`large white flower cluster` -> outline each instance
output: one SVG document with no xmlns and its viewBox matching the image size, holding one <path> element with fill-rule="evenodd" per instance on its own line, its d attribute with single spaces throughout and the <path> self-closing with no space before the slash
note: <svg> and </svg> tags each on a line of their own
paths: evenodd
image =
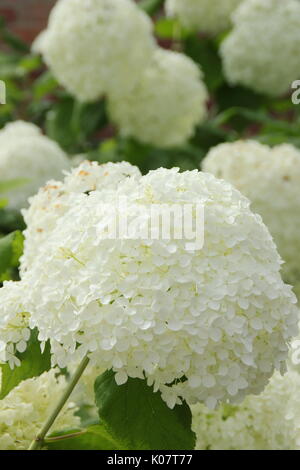
<svg viewBox="0 0 300 470">
<path fill-rule="evenodd" d="M 279 95 L 285 93 L 290 87 L 292 82 L 299 77 L 300 25 L 300 2 L 296 0 L 245 0 L 233 14 L 234 28 L 221 45 L 221 55 L 223 59 L 225 74 L 230 83 L 244 85 L 256 91 L 271 95 Z"/>
<path fill-rule="evenodd" d="M 26 350 L 27 345 L 30 335 L 30 330 L 28 326 L 29 313 L 25 311 L 24 304 L 23 304 L 26 292 L 21 282 L 14 282 L 10 281 L 4 283 L 3 287 L 0 290 L 0 362 L 8 362 L 12 369 L 15 365 L 20 366 L 20 360 L 15 356 L 16 351 L 23 352 Z"/>
<path fill-rule="evenodd" d="M 30 313 L 29 326 L 38 328 L 40 341 L 50 339 L 53 363 L 63 367 L 89 354 L 92 363 L 115 371 L 117 384 L 125 383 L 128 376 L 145 378 L 162 392 L 163 398 L 171 408 L 183 398 L 190 403 L 203 402 L 212 408 L 222 401 L 239 402 L 249 393 L 261 393 L 276 368 L 283 371 L 290 337 L 297 334 L 297 316 L 296 300 L 289 287 L 284 284 L 280 275 L 280 259 L 270 235 L 259 216 L 250 212 L 248 200 L 229 184 L 197 171 L 179 173 L 178 169 L 160 169 L 143 176 L 133 169 L 128 177 L 122 165 L 115 165 L 118 183 L 114 184 L 112 165 L 99 167 L 85 163 L 59 184 L 60 197 L 49 185 L 47 192 L 51 206 L 51 190 L 58 199 L 70 191 L 68 206 L 64 211 L 54 203 L 50 209 L 51 229 L 22 276 L 22 282 L 26 287 L 26 308 Z M 149 210 L 154 204 L 179 205 L 182 209 L 188 205 L 204 204 L 205 210 L 205 243 L 201 250 L 187 251 L 186 240 L 173 238 L 140 238 L 141 225 L 149 223 Z M 129 238 L 106 239 L 106 229 L 115 210 L 127 219 L 132 233 Z M 46 203 L 44 195 L 42 191 L 34 198 L 35 207 Z M 150 229 L 161 229 L 159 219 L 154 219 Z"/>
<path fill-rule="evenodd" d="M 53 409 L 53 404 L 59 400 L 66 387 L 66 379 L 62 376 L 57 376 L 59 370 L 53 369 L 38 377 L 23 381 L 8 394 L 4 399 L 0 401 L 0 450 L 26 450 L 31 442 L 36 436 L 47 418 Z M 78 410 L 72 401 L 61 412 L 55 423 L 55 429 L 59 430 L 75 428 L 80 426 L 80 420 L 74 413 Z M 0 388 L 1 386 L 1 370 L 0 372 Z"/>
<path fill-rule="evenodd" d="M 300 181 L 300 151 L 291 145 L 285 144 L 272 148 L 254 141 L 236 141 L 238 142 L 221 144 L 211 149 L 202 164 L 203 170 L 212 173 L 218 178 L 222 178 L 231 183 L 247 197 L 252 201 L 252 209 L 260 214 L 275 240 L 280 254 L 284 260 L 283 273 L 285 280 L 294 286 L 297 294 L 300 294 L 300 197 L 299 189 Z"/>
<path fill-rule="evenodd" d="M 152 27 L 150 18 L 131 0 L 59 0 L 55 5 L 50 15 L 47 29 L 37 39 L 33 47 L 36 52 L 42 53 L 45 61 L 59 82 L 64 86 L 81 101 L 94 101 L 112 89 L 122 87 L 124 93 L 129 92 L 141 72 L 147 65 L 155 48 L 155 43 L 152 34 Z"/>
<path fill-rule="evenodd" d="M 205 119 L 207 113 L 206 104 L 208 97 L 207 90 L 202 80 L 202 74 L 198 66 L 186 56 L 175 52 L 157 49 L 152 62 L 145 70 L 140 80 L 136 85 L 131 94 L 120 97 L 119 93 L 111 95 L 109 101 L 109 109 L 112 120 L 117 124 L 122 135 L 134 137 L 143 142 L 163 147 L 173 146 L 181 144 L 193 134 L 196 125 Z"/>
<path fill-rule="evenodd" d="M 139 178 L 141 174 L 138 168 L 126 162 L 117 164 L 109 163 L 100 166 L 97 162 L 85 161 L 78 168 L 74 168 L 66 177 L 63 182 L 55 181 L 49 181 L 46 186 L 42 187 L 37 194 L 30 199 L 30 204 L 29 208 L 22 211 L 27 228 L 24 232 L 24 252 L 20 262 L 20 271 L 22 276 L 31 265 L 40 248 L 54 229 L 60 219 L 74 204 L 73 198 L 75 193 L 88 193 L 95 190 L 100 191 L 104 187 L 108 190 L 115 191 L 121 181 L 131 176 Z"/>
<path fill-rule="evenodd" d="M 16 121 L 6 125 L 0 132 L 0 182 L 4 182 L 12 180 L 21 180 L 19 186 L 9 191 L 5 194 L 9 202 L 9 207 L 19 209 L 26 206 L 28 198 L 34 194 L 48 180 L 52 178 L 60 178 L 63 170 L 69 170 L 71 165 L 67 156 L 55 142 L 43 135 L 38 127 L 32 124 L 21 121 Z"/>
<path fill-rule="evenodd" d="M 206 117 L 206 108 L 207 92 L 198 66 L 190 59 L 182 54 L 163 50 L 156 46 L 152 32 L 151 19 L 131 0 L 59 0 L 50 14 L 48 27 L 35 41 L 33 49 L 42 53 L 46 62 L 60 83 L 64 86 L 81 101 L 94 101 L 104 94 L 108 96 L 110 112 L 122 135 L 134 137 L 143 142 L 165 147 L 181 144 L 192 135 L 196 125 Z"/>
<path fill-rule="evenodd" d="M 179 0 L 166 0 L 166 10 L 169 15 L 177 17 L 183 26 L 203 32 L 215 34 L 223 31 L 230 27 L 230 15 L 241 2 L 241 0 Z"/>
<path fill-rule="evenodd" d="M 242 404 L 236 406 L 224 405 L 215 411 L 208 410 L 205 406 L 199 404 L 192 406 L 193 420 L 193 427 L 197 437 L 196 449 L 201 450 L 209 449 L 214 450 L 300 450 L 300 398 L 299 394 L 300 376 L 297 372 L 289 371 L 283 377 L 278 373 L 274 374 L 264 392 L 259 396 L 250 396 L 245 399 Z"/>
</svg>

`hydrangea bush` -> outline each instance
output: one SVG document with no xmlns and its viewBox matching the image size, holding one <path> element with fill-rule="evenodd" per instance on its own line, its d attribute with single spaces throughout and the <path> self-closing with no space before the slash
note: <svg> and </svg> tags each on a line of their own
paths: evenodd
<svg viewBox="0 0 300 470">
<path fill-rule="evenodd" d="M 299 193 L 300 171 L 300 151 L 292 145 L 284 144 L 271 148 L 252 140 L 223 144 L 211 149 L 202 164 L 203 169 L 231 183 L 252 201 L 252 210 L 259 213 L 268 227 L 277 245 L 279 251 L 284 261 L 283 274 L 287 282 L 293 284 L 298 295 L 300 284 L 300 261 L 299 257 L 300 247 L 300 240 L 298 234 L 300 230 L 300 198 Z"/>
<path fill-rule="evenodd" d="M 172 16 L 177 16 L 183 26 L 193 29 L 212 34 L 217 34 L 229 28 L 231 24 L 230 17 L 233 12 L 241 2 L 241 0 L 222 0 L 221 2 L 218 0 L 185 0 L 184 2 L 181 0 L 166 0 L 166 9 L 168 14 Z"/>
<path fill-rule="evenodd" d="M 28 379 L 23 381 L 17 386 L 2 400 L 0 400 L 0 450 L 26 450 L 39 431 L 42 425 L 52 411 L 53 403 L 59 399 L 67 383 L 63 375 L 59 375 L 60 371 L 52 368 L 49 372 L 45 372 L 38 377 Z M 80 419 L 76 414 L 77 407 L 74 402 L 69 402 L 67 406 L 63 409 L 55 424 L 56 429 L 67 429 L 78 428 L 80 424 Z"/>
<path fill-rule="evenodd" d="M 225 74 L 231 84 L 241 84 L 263 93 L 274 96 L 287 92 L 292 83 L 298 76 L 298 70 L 300 43 L 300 4 L 298 0 L 263 0 L 245 0 L 232 16 L 234 24 L 233 30 L 225 39 L 220 49 L 223 61 Z"/>
<path fill-rule="evenodd" d="M 260 217 L 250 212 L 249 201 L 230 185 L 207 173 L 160 169 L 143 176 L 127 163 L 99 166 L 95 163 L 85 162 L 66 176 L 63 182 L 51 182 L 32 199 L 32 205 L 25 214 L 27 224 L 21 283 L 7 283 L 0 291 L 2 295 L 2 359 L 19 366 L 18 352 L 25 352 L 30 330 L 37 329 L 42 345 L 49 341 L 52 364 L 64 368 L 71 362 L 84 360 L 87 356 L 93 365 L 114 372 L 116 385 L 126 384 L 129 378 L 144 380 L 158 392 L 170 408 L 185 402 L 191 404 L 200 402 L 213 409 L 221 402 L 239 402 L 249 393 L 261 393 L 275 369 L 284 372 L 288 340 L 297 333 L 298 314 L 291 288 L 283 283 L 280 273 L 281 262 L 271 237 Z M 138 209 L 156 204 L 203 204 L 205 209 L 204 248 L 188 251 L 182 239 L 139 239 L 139 225 L 129 239 L 105 239 L 105 230 L 111 213 L 125 198 L 127 203 L 121 209 L 131 222 L 138 217 Z M 44 220 L 34 216 L 40 209 L 44 214 Z M 35 226 L 38 220 L 43 227 Z"/>
<path fill-rule="evenodd" d="M 130 95 L 121 96 L 117 94 L 111 94 L 109 101 L 109 110 L 112 120 L 119 126 L 121 134 L 125 136 L 134 136 L 144 143 L 152 143 L 161 147 L 167 147 L 181 144 L 187 140 L 193 133 L 196 125 L 204 120 L 207 114 L 206 103 L 208 96 L 206 87 L 202 80 L 202 74 L 196 64 L 183 54 L 158 49 L 154 55 L 153 60 L 142 76 L 140 80 Z"/>
<path fill-rule="evenodd" d="M 289 371 L 285 376 L 275 373 L 264 392 L 259 397 L 249 396 L 239 405 L 235 406 L 229 405 L 224 405 L 214 412 L 199 404 L 193 406 L 193 427 L 197 435 L 196 449 L 201 450 L 292 450 L 298 450 L 300 445 L 299 434 L 300 430 L 299 401 L 299 392 L 300 377 L 298 372 Z"/>
<path fill-rule="evenodd" d="M 299 311 L 294 292 L 299 293 L 299 161 L 300 133 L 298 56 L 300 0 L 57 0 L 45 28 L 31 44 L 24 43 L 1 18 L 0 79 L 5 82 L 6 104 L 0 104 L 0 450 L 108 450 L 299 449 L 298 383 L 300 370 Z M 121 219 L 130 233 L 112 234 L 108 231 Z M 153 218 L 153 207 L 164 211 Z M 180 227 L 189 229 L 189 235 L 180 233 Z M 168 222 L 169 235 L 162 236 Z"/>
<path fill-rule="evenodd" d="M 136 7 L 132 0 L 88 0 L 83 2 L 79 0 L 59 0 L 51 12 L 47 29 L 41 33 L 36 40 L 33 47 L 35 51 L 43 54 L 44 59 L 58 80 L 62 84 L 81 101 L 93 101 L 110 90 L 119 89 L 120 84 L 125 93 L 131 90 L 141 71 L 148 65 L 155 48 L 155 44 L 151 29 L 151 22 L 148 16 Z"/>
<path fill-rule="evenodd" d="M 59 178 L 64 170 L 70 169 L 70 160 L 57 143 L 42 135 L 41 130 L 33 124 L 21 121 L 16 121 L 6 125 L 0 132 L 0 173 L 2 182 L 8 182 L 13 180 L 20 181 L 19 187 L 9 191 L 6 194 L 11 208 L 20 209 L 28 205 L 28 198 L 34 194 L 43 185 L 51 178 Z"/>
</svg>

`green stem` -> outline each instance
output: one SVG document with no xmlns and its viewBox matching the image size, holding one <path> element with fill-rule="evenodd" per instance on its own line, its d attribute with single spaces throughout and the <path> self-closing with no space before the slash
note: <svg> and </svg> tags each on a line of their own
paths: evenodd
<svg viewBox="0 0 300 470">
<path fill-rule="evenodd" d="M 56 442 L 56 441 L 68 439 L 76 437 L 83 435 L 87 433 L 87 430 L 85 429 L 79 431 L 67 434 L 59 435 L 60 436 L 49 437 L 44 440 L 45 443 L 49 443 Z"/>
<path fill-rule="evenodd" d="M 89 362 L 89 358 L 86 356 L 82 361 L 78 367 L 72 379 L 60 400 L 37 436 L 32 442 L 28 450 L 38 450 L 42 445 L 45 437 L 51 427 L 62 409 L 69 398 L 72 392 L 79 380 L 87 366 Z"/>
</svg>

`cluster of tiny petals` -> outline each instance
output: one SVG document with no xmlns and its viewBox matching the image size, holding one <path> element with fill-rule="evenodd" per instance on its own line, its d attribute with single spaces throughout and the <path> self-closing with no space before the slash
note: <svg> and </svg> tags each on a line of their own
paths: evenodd
<svg viewBox="0 0 300 470">
<path fill-rule="evenodd" d="M 20 180 L 20 185 L 12 190 L 8 191 L 5 195 L 9 202 L 9 206 L 16 209 L 20 209 L 28 204 L 27 200 L 31 196 L 48 180 L 52 178 L 60 178 L 63 170 L 70 169 L 70 161 L 66 154 L 60 148 L 57 143 L 42 135 L 41 131 L 36 125 L 20 121 L 16 121 L 6 125 L 0 132 L 0 181 Z"/>
<path fill-rule="evenodd" d="M 169 15 L 177 17 L 183 26 L 203 32 L 214 34 L 216 34 L 225 30 L 231 26 L 230 17 L 232 13 L 241 2 L 241 0 L 183 0 L 166 0 L 166 10 Z"/>
<path fill-rule="evenodd" d="M 25 311 L 23 303 L 26 293 L 23 283 L 10 281 L 9 282 L 5 282 L 2 288 L 0 288 L 0 362 L 8 362 L 11 367 L 18 366 L 20 365 L 20 360 L 16 357 L 16 352 L 25 352 L 27 345 L 30 335 L 30 330 L 28 326 L 29 320 L 29 313 Z"/>
<path fill-rule="evenodd" d="M 172 51 L 157 49 L 152 61 L 131 93 L 120 97 L 120 93 L 110 94 L 109 99 L 109 110 L 112 120 L 118 125 L 121 135 L 134 137 L 142 142 L 151 144 L 161 147 L 166 147 L 180 145 L 192 135 L 196 126 L 206 118 L 207 112 L 206 104 L 208 97 L 207 89 L 202 79 L 202 74 L 197 65 L 185 55 Z"/>
<path fill-rule="evenodd" d="M 81 195 L 82 198 L 84 193 L 88 194 L 93 191 L 100 191 L 104 187 L 108 190 L 115 191 L 122 180 L 130 177 L 137 179 L 141 178 L 141 173 L 137 167 L 125 162 L 115 164 L 109 163 L 102 165 L 86 160 L 81 163 L 78 167 L 67 172 L 63 183 L 60 181 L 49 181 L 45 186 L 41 188 L 37 194 L 30 199 L 30 207 L 22 211 L 23 216 L 27 227 L 24 233 L 25 239 L 24 244 L 25 246 L 24 253 L 20 261 L 20 271 L 22 276 L 32 263 L 39 249 L 43 244 L 60 219 L 70 208 L 74 206 L 73 195 Z"/>
<path fill-rule="evenodd" d="M 93 365 L 115 370 L 117 383 L 122 384 L 130 377 L 147 378 L 148 384 L 161 391 L 163 398 L 171 408 L 183 398 L 190 403 L 203 402 L 212 408 L 222 401 L 240 401 L 249 393 L 260 393 L 275 369 L 283 370 L 287 353 L 287 341 L 297 333 L 297 310 L 291 288 L 283 283 L 280 274 L 281 261 L 270 235 L 259 216 L 250 212 L 248 200 L 229 184 L 209 174 L 195 171 L 181 173 L 176 169 L 159 169 L 141 177 L 134 168 L 133 175 L 120 179 L 116 188 L 108 175 L 107 183 L 91 191 L 80 181 L 85 162 L 61 184 L 60 190 L 63 194 L 68 184 L 73 187 L 67 211 L 62 214 L 58 209 L 56 223 L 54 207 L 52 215 L 52 228 L 23 275 L 23 282 L 31 286 L 26 297 L 27 308 L 31 313 L 30 328 L 38 327 L 40 341 L 50 339 L 53 363 L 63 367 L 89 354 Z M 187 251 L 185 240 L 171 239 L 141 239 L 138 226 L 133 226 L 131 238 L 111 239 L 104 237 L 106 223 L 122 198 L 128 203 L 120 208 L 131 223 L 142 210 L 146 218 L 152 204 L 178 204 L 182 207 L 187 204 L 203 204 L 205 209 L 205 241 L 202 250 Z M 90 165 L 90 173 L 97 172 L 96 165 Z M 120 166 L 116 164 L 116 173 L 120 173 Z"/>
<path fill-rule="evenodd" d="M 58 376 L 59 370 L 54 369 L 44 373 L 38 377 L 23 381 L 8 394 L 5 398 L 0 401 L 0 450 L 26 450 L 38 433 L 48 417 L 53 410 L 53 403 L 57 403 L 66 387 L 66 379 L 62 376 Z M 80 420 L 74 413 L 78 410 L 72 401 L 62 411 L 55 422 L 55 430 L 78 428 L 80 425 Z M 1 375 L 0 377 L 0 388 L 1 386 Z"/>
<path fill-rule="evenodd" d="M 125 93 L 129 91 L 141 72 L 150 60 L 155 48 L 155 43 L 152 34 L 152 26 L 150 18 L 131 0 L 59 0 L 51 12 L 47 29 L 37 38 L 33 46 L 34 51 L 42 53 L 45 61 L 59 82 L 64 86 L 81 101 L 94 101 L 112 89 L 117 89 L 121 86 Z"/>
<path fill-rule="evenodd" d="M 239 405 L 224 405 L 214 412 L 208 409 L 203 405 L 199 404 L 192 406 L 193 422 L 193 428 L 197 436 L 196 450 L 300 450 L 300 400 L 299 396 L 300 376 L 296 371 L 289 371 L 283 376 L 276 372 L 262 394 L 258 396 L 249 396 Z"/>
<path fill-rule="evenodd" d="M 293 82 L 299 75 L 300 24 L 300 4 L 298 0 L 244 0 L 232 16 L 234 26 L 232 31 L 225 39 L 221 45 L 221 53 L 225 74 L 230 83 L 244 85 L 258 92 L 276 96 L 287 92 Z"/>
<path fill-rule="evenodd" d="M 285 262 L 283 266 L 283 275 L 286 281 L 294 286 L 296 294 L 300 294 L 300 241 L 299 237 L 300 227 L 300 196 L 299 192 L 300 176 L 300 151 L 292 145 L 284 144 L 272 148 L 252 140 L 221 144 L 211 149 L 202 164 L 203 170 L 211 173 L 231 183 L 243 194 L 250 199 L 254 211 L 259 213 L 273 236 L 280 254 Z"/>
</svg>

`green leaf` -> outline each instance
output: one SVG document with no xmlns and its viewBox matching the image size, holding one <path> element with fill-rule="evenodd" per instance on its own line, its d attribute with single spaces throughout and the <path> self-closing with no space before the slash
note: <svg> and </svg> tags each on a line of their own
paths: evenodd
<svg viewBox="0 0 300 470">
<path fill-rule="evenodd" d="M 8 202 L 8 200 L 3 198 L 0 198 L 0 210 L 7 206 Z"/>
<path fill-rule="evenodd" d="M 257 110 L 264 106 L 267 100 L 266 96 L 255 92 L 245 87 L 241 86 L 231 86 L 223 82 L 223 85 L 217 89 L 216 93 L 216 97 L 218 105 L 220 111 L 225 111 L 230 108 L 235 107 L 249 108 L 250 109 Z"/>
<path fill-rule="evenodd" d="M 71 121 L 74 108 L 74 101 L 72 97 L 67 97 L 62 99 L 52 107 L 52 109 L 47 113 L 46 120 L 46 132 L 49 137 L 54 140 L 58 142 L 64 150 L 72 152 L 74 150 L 74 143 L 76 140 L 76 136 L 75 136 L 71 127 Z"/>
<path fill-rule="evenodd" d="M 28 74 L 34 71 L 35 71 L 41 67 L 42 63 L 40 56 L 30 54 L 23 57 L 22 58 L 19 63 L 19 67 L 23 70 L 25 74 Z"/>
<path fill-rule="evenodd" d="M 0 239 L 0 277 L 6 273 L 10 269 L 18 266 L 20 256 L 22 255 L 23 249 L 23 243 L 24 237 L 20 231 L 16 231 Z"/>
<path fill-rule="evenodd" d="M 49 137 L 55 140 L 69 153 L 80 153 L 85 145 L 89 144 L 90 135 L 96 130 L 101 128 L 106 122 L 106 116 L 104 102 L 102 101 L 94 103 L 79 103 L 72 98 L 67 96 L 54 105 L 51 110 L 47 113 L 46 124 L 46 131 Z"/>
<path fill-rule="evenodd" d="M 117 441 L 112 438 L 105 428 L 105 427 L 99 424 L 100 425 L 94 425 L 84 430 L 74 430 L 55 433 L 46 438 L 45 443 L 48 450 L 120 450 L 124 450 Z"/>
<path fill-rule="evenodd" d="M 40 76 L 36 80 L 33 85 L 33 95 L 35 100 L 38 101 L 45 97 L 46 95 L 51 93 L 55 90 L 57 89 L 58 85 L 57 81 L 55 79 L 49 71 L 47 70 Z"/>
<path fill-rule="evenodd" d="M 9 233 L 16 230 L 23 230 L 25 229 L 25 225 L 24 220 L 21 213 L 18 211 L 13 209 L 5 208 L 6 209 L 1 208 L 0 211 L 0 231 L 3 233 Z"/>
<path fill-rule="evenodd" d="M 191 412 L 186 403 L 176 406 L 172 411 L 162 399 L 159 392 L 153 393 L 152 387 L 148 387 L 145 380 L 129 378 L 125 384 L 118 386 L 115 381 L 115 375 L 112 371 L 108 371 L 96 378 L 95 387 L 95 399 L 101 421 L 112 436 L 119 441 L 129 450 L 149 449 L 154 450 L 170 449 L 175 450 L 186 450 L 193 449 L 195 444 L 195 436 L 191 428 Z"/>
<path fill-rule="evenodd" d="M 2 399 L 15 387 L 22 381 L 30 378 L 39 376 L 44 372 L 50 370 L 51 366 L 50 351 L 50 346 L 48 342 L 46 343 L 43 354 L 41 351 L 37 328 L 31 331 L 31 336 L 27 345 L 26 351 L 22 353 L 17 352 L 16 355 L 21 361 L 21 365 L 12 369 L 10 368 L 9 364 L 0 364 L 0 367 L 2 371 L 2 379 L 1 384 L 0 399 Z"/>
<path fill-rule="evenodd" d="M 10 191 L 19 187 L 22 186 L 28 182 L 28 179 L 22 179 L 21 178 L 17 179 L 10 180 L 4 181 L 0 181 L 0 193 L 4 193 Z"/>
<path fill-rule="evenodd" d="M 77 116 L 76 113 L 73 120 L 73 128 L 75 133 L 81 133 L 82 139 L 83 141 L 88 139 L 97 129 L 99 129 L 108 123 L 107 118 L 105 106 L 105 102 L 106 101 L 102 100 L 94 103 L 89 103 L 81 104 L 78 110 Z"/>
<path fill-rule="evenodd" d="M 155 24 L 155 34 L 161 39 L 168 39 L 179 40 L 183 39 L 187 37 L 191 34 L 189 30 L 184 29 L 177 19 L 171 18 L 160 18 Z"/>
<path fill-rule="evenodd" d="M 4 41 L 8 45 L 14 50 L 24 53 L 29 53 L 30 51 L 30 47 L 26 42 L 22 40 L 18 37 L 10 32 L 8 28 L 6 28 L 5 24 L 1 22 L 1 33 L 0 35 Z"/>
<path fill-rule="evenodd" d="M 138 5 L 142 9 L 147 13 L 150 15 L 154 14 L 163 4 L 164 0 L 141 0 Z"/>
<path fill-rule="evenodd" d="M 218 48 L 214 40 L 207 38 L 200 38 L 194 35 L 188 36 L 184 43 L 184 52 L 189 56 L 197 63 L 199 64 L 203 72 L 206 85 L 211 92 L 216 90 L 221 87 L 225 79 L 224 79 L 221 59 L 219 55 Z"/>
</svg>

